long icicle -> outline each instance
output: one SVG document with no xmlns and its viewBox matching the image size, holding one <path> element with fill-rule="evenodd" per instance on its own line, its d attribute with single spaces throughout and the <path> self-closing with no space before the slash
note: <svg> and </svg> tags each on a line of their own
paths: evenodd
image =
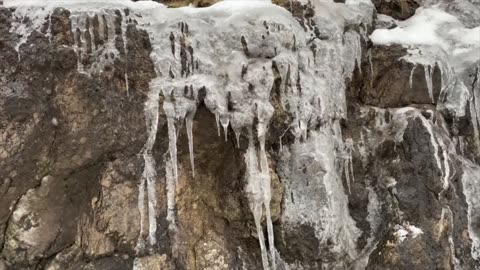
<svg viewBox="0 0 480 270">
<path fill-rule="evenodd" d="M 253 137 L 253 133 L 252 128 L 249 128 L 249 146 L 245 155 L 245 159 L 247 167 L 247 184 L 246 191 L 249 201 L 249 205 L 254 217 L 256 229 L 261 250 L 262 261 L 263 269 L 268 270 L 269 266 L 267 252 L 265 244 L 265 238 L 263 233 L 263 229 L 261 225 L 261 220 L 263 212 L 262 207 L 263 209 L 262 173 L 258 171 L 258 161 L 257 152 L 255 148 Z"/>
<path fill-rule="evenodd" d="M 190 160 L 192 172 L 192 176 L 195 177 L 194 155 L 193 150 L 193 118 L 194 114 L 192 113 L 191 113 L 187 115 L 185 119 L 187 134 L 188 139 L 189 151 Z"/>
<path fill-rule="evenodd" d="M 155 161 L 152 155 L 152 151 L 155 141 L 158 127 L 159 111 L 159 96 L 160 88 L 150 85 L 151 89 L 148 95 L 144 110 L 148 137 L 146 142 L 142 151 L 142 155 L 144 159 L 144 168 L 140 182 L 138 203 L 139 211 L 141 216 L 140 235 L 137 244 L 137 252 L 144 248 L 143 234 L 145 225 L 143 224 L 145 212 L 145 187 L 147 190 L 148 219 L 149 225 L 149 231 L 148 236 L 150 245 L 154 245 L 156 242 L 156 230 L 157 226 L 156 217 L 156 203 L 157 205 L 155 190 L 156 174 Z"/>
<path fill-rule="evenodd" d="M 270 253 L 272 264 L 272 269 L 276 270 L 276 264 L 275 253 L 274 240 L 273 225 L 271 217 L 270 209 L 271 195 L 271 180 L 269 171 L 268 160 L 266 155 L 265 144 L 266 129 L 266 125 L 263 121 L 258 123 L 258 135 L 260 147 L 260 155 L 261 159 L 260 161 L 261 173 L 262 177 L 259 179 L 263 182 L 261 184 L 263 195 L 263 203 L 265 208 L 267 221 L 267 227 L 269 246 Z"/>
<path fill-rule="evenodd" d="M 168 128 L 169 145 L 169 149 L 172 165 L 173 170 L 173 174 L 176 184 L 178 181 L 178 175 L 177 158 L 177 154 L 176 139 L 177 137 L 175 125 L 174 121 L 173 116 L 167 116 Z M 164 107 L 167 104 L 165 103 Z"/>
<path fill-rule="evenodd" d="M 144 156 L 146 164 L 145 165 L 145 175 L 147 188 L 148 202 L 147 200 L 148 206 L 148 210 L 149 232 L 148 237 L 150 245 L 152 246 L 156 244 L 156 233 L 157 229 L 156 210 L 157 203 L 156 196 L 155 184 L 156 180 L 155 161 L 151 153 L 146 154 Z M 151 150 L 147 151 L 151 152 Z"/>
<path fill-rule="evenodd" d="M 145 203 L 145 179 L 142 175 L 140 182 L 138 186 L 139 190 L 138 201 L 137 205 L 140 215 L 140 230 L 136 246 L 136 251 L 139 252 L 143 250 L 145 244 L 144 241 L 143 237 L 144 233 L 144 229 Z"/>
<path fill-rule="evenodd" d="M 176 186 L 176 181 L 174 177 L 174 170 L 171 161 L 166 161 L 166 180 L 167 202 L 167 216 L 166 218 L 168 222 L 168 228 L 170 235 L 172 239 L 171 244 L 172 242 L 172 252 L 174 257 L 176 257 L 177 247 L 177 228 L 175 216 L 175 212 L 176 204 L 175 200 Z"/>
</svg>

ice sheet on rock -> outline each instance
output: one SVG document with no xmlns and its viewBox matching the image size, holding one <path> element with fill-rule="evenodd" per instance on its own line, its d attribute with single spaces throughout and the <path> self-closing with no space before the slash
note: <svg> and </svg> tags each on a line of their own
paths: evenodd
<svg viewBox="0 0 480 270">
<path fill-rule="evenodd" d="M 360 232 L 349 214 L 347 197 L 341 182 L 341 172 L 337 171 L 336 165 L 343 157 L 337 157 L 335 148 L 342 144 L 341 134 L 332 131 L 329 126 L 319 131 L 311 131 L 307 140 L 303 143 L 298 142 L 289 148 L 284 148 L 281 154 L 282 158 L 279 168 L 279 174 L 285 181 L 285 192 L 290 195 L 285 196 L 284 213 L 282 220 L 283 224 L 294 227 L 300 224 L 307 224 L 315 229 L 316 236 L 320 244 L 330 242 L 331 250 L 335 255 L 343 258 L 340 263 L 356 258 L 358 254 L 354 247 Z M 332 123 L 332 128 L 339 130 L 338 123 Z"/>
<path fill-rule="evenodd" d="M 403 141 L 403 135 L 410 121 L 415 119 L 419 119 L 430 137 L 430 143 L 433 149 L 433 162 L 441 173 L 442 186 L 444 191 L 448 189 L 451 177 L 455 174 L 451 166 L 452 158 L 451 156 L 456 154 L 453 143 L 449 138 L 445 136 L 446 132 L 446 128 L 439 125 L 432 120 L 435 119 L 434 111 L 430 110 L 423 110 L 412 107 L 407 107 L 396 109 L 386 109 L 370 107 L 361 108 L 361 118 L 365 117 L 373 111 L 375 114 L 376 124 L 374 130 L 365 129 L 368 135 L 369 140 L 363 144 L 367 146 L 378 145 L 381 141 L 388 140 L 399 142 Z M 387 112 L 390 117 L 388 123 L 384 120 Z M 374 149 L 366 149 L 362 150 L 365 152 L 373 151 Z"/>
</svg>

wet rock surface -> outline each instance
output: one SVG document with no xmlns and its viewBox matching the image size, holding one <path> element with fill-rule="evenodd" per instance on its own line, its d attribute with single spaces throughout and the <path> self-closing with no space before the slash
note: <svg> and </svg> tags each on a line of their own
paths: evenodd
<svg viewBox="0 0 480 270">
<path fill-rule="evenodd" d="M 264 236 L 268 262 L 273 263 L 270 250 L 274 251 L 278 269 L 477 269 L 480 262 L 479 200 L 475 198 L 480 176 L 478 138 L 472 123 L 476 113 L 469 106 L 464 116 L 456 116 L 446 109 L 437 109 L 442 103 L 442 70 L 405 61 L 406 49 L 398 45 L 384 46 L 370 44 L 367 37 L 373 29 L 373 5 L 349 6 L 346 0 L 329 3 L 291 2 L 281 4 L 288 10 L 276 17 L 254 20 L 243 33 L 215 31 L 212 19 L 161 25 L 170 32 L 154 33 L 142 20 L 141 10 L 108 7 L 103 13 L 87 14 L 66 8 L 54 8 L 35 31 L 23 37 L 11 29 L 16 23 L 29 24 L 29 18 L 18 18 L 14 8 L 0 8 L 0 269 L 90 270 L 203 269 L 261 269 L 265 263 L 259 243 Z M 258 225 L 252 213 L 251 191 L 246 188 L 252 180 L 248 153 L 256 148 L 257 174 L 265 175 L 262 153 L 262 105 L 273 108 L 263 144 L 270 190 L 269 214 L 262 212 Z M 246 118 L 242 101 L 253 109 L 252 122 L 236 130 L 233 118 L 224 130 L 220 108 L 212 109 L 212 82 L 224 83 L 220 88 L 232 89 L 226 97 L 226 113 Z M 378 12 L 402 20 L 413 15 L 417 1 L 391 1 L 372 1 Z M 462 77 L 475 98 L 480 96 L 478 65 L 473 65 Z M 174 119 L 165 104 L 174 104 L 177 114 L 185 104 L 195 104 L 190 132 L 187 120 L 191 112 Z M 178 173 L 172 192 L 172 133 L 175 139 Z M 205 26 L 218 40 L 217 45 L 208 43 L 200 29 Z M 209 55 L 235 55 L 227 64 Z M 273 250 L 269 236 L 269 217 L 275 237 Z M 160 80 L 160 87 L 174 90 L 152 91 Z M 157 180 L 142 185 L 150 174 Z M 332 16 L 344 17 L 340 22 L 330 22 Z M 426 73 L 432 74 L 430 90 Z M 145 169 L 148 164 L 154 164 L 152 172 Z M 148 105 L 153 99 L 159 107 Z M 190 159 L 193 145 L 194 163 Z"/>
<path fill-rule="evenodd" d="M 399 20 L 404 20 L 414 15 L 416 10 L 420 5 L 420 1 L 416 0 L 388 0 L 390 1 L 382 0 L 373 0 L 372 2 L 376 8 L 378 13 L 387 15 Z"/>
</svg>

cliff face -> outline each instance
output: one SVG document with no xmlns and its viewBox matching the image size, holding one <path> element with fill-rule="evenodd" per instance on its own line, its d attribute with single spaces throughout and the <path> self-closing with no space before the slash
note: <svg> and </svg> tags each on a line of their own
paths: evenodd
<svg viewBox="0 0 480 270">
<path fill-rule="evenodd" d="M 207 8 L 168 9 L 154 2 L 106 1 L 9 1 L 0 10 L 0 269 L 96 269 L 480 269 L 480 139 L 480 57 L 475 35 L 479 29 L 479 1 L 426 1 L 420 6 L 417 1 L 322 1 L 281 3 L 285 8 L 258 1 L 221 2 Z M 440 11 L 451 17 L 420 32 L 436 39 L 395 39 L 398 28 L 404 38 L 425 15 L 433 23 Z"/>
</svg>

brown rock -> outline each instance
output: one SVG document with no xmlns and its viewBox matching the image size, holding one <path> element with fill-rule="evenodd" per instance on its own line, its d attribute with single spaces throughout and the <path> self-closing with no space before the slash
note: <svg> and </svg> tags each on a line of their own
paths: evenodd
<svg viewBox="0 0 480 270">
<path fill-rule="evenodd" d="M 407 54 L 406 49 L 399 46 L 374 46 L 370 49 L 371 59 L 364 61 L 362 67 L 362 73 L 363 82 L 356 97 L 364 104 L 381 107 L 399 107 L 408 106 L 414 104 L 436 104 L 440 95 L 441 85 L 441 73 L 438 65 L 435 66 L 432 78 L 433 86 L 433 101 L 430 97 L 425 76 L 426 71 L 424 66 L 418 64 L 414 69 L 414 65 L 401 58 Z M 410 87 L 410 77 L 412 74 L 412 84 Z"/>
<path fill-rule="evenodd" d="M 418 0 L 392 0 L 388 1 L 384 0 L 374 0 L 372 1 L 376 8 L 378 13 L 388 15 L 396 19 L 400 20 L 404 20 L 414 15 L 416 9 L 420 6 Z"/>
</svg>

